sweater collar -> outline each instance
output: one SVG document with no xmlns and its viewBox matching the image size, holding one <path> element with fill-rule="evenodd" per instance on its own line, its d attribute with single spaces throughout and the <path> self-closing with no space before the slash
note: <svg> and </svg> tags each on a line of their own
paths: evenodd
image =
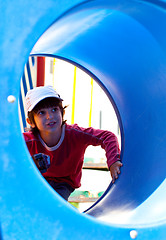
<svg viewBox="0 0 166 240">
<path fill-rule="evenodd" d="M 62 143 L 64 139 L 65 133 L 65 123 L 62 127 L 62 133 L 59 141 L 55 146 L 51 147 L 47 146 L 47 145 L 43 140 L 40 135 L 39 133 L 38 136 L 38 137 L 43 146 L 49 151 L 53 151 L 57 149 Z"/>
</svg>

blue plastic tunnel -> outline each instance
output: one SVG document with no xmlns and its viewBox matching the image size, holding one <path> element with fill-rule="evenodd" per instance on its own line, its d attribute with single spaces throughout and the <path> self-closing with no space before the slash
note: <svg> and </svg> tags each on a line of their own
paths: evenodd
<svg viewBox="0 0 166 240">
<path fill-rule="evenodd" d="M 166 93 L 166 1 L 146 1 L 130 0 L 122 1 L 118 0 L 70 1 L 65 0 L 61 1 L 52 0 L 44 1 L 18 1 L 12 4 L 9 0 L 1 1 L 0 55 L 1 61 L 0 74 L 1 78 L 0 83 L 1 88 L 0 101 L 1 107 L 0 130 L 1 148 L 0 201 L 1 207 L 0 213 L 1 231 L 2 239 L 122 239 L 136 238 L 141 239 L 165 239 L 166 229 L 166 209 L 165 205 L 166 191 L 165 172 L 166 140 L 166 113 L 165 109 Z M 18 102 L 20 79 L 29 54 L 33 55 L 52 56 L 64 59 L 75 64 L 89 73 L 101 86 L 113 104 L 120 124 L 122 139 L 122 154 L 123 168 L 120 177 L 115 184 L 111 183 L 107 190 L 98 202 L 84 213 L 80 214 L 56 194 L 37 171 L 27 151 L 20 129 L 18 115 Z M 132 230 L 136 230 L 136 235 L 130 235 Z"/>
</svg>

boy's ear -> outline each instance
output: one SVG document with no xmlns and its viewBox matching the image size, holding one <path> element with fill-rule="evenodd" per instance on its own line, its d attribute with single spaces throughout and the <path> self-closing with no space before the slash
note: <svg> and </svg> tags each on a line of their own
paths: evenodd
<svg viewBox="0 0 166 240">
<path fill-rule="evenodd" d="M 35 127 L 35 124 L 31 122 L 29 118 L 26 119 L 26 120 L 29 125 L 33 128 Z"/>
</svg>

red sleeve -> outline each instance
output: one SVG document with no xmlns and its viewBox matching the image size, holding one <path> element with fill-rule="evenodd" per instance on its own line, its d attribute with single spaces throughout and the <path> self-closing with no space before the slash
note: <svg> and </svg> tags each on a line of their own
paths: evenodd
<svg viewBox="0 0 166 240">
<path fill-rule="evenodd" d="M 80 131 L 84 133 L 83 136 L 85 143 L 85 144 L 89 145 L 98 146 L 100 145 L 105 151 L 105 155 L 106 154 L 108 168 L 115 162 L 119 160 L 120 160 L 120 151 L 118 141 L 116 136 L 112 132 L 105 130 L 97 129 L 91 128 L 93 127 L 88 128 L 84 128 L 80 127 L 77 125 L 73 126 L 79 131 Z"/>
</svg>

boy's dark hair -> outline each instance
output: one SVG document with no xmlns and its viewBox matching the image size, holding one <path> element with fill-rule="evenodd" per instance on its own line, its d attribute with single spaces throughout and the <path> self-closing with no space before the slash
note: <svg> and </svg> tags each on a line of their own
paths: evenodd
<svg viewBox="0 0 166 240">
<path fill-rule="evenodd" d="M 59 107 L 61 111 L 62 117 L 62 125 L 65 124 L 66 120 L 64 120 L 65 108 L 68 106 L 63 107 L 62 103 L 63 102 L 58 99 L 54 97 L 50 97 L 46 98 L 42 100 L 36 105 L 32 111 L 28 112 L 28 117 L 30 121 L 30 122 L 35 124 L 34 118 L 34 114 L 38 112 L 39 110 L 43 108 L 47 108 L 52 107 L 59 106 Z M 37 134 L 39 132 L 37 128 L 37 127 L 32 128 L 31 126 L 29 130 L 29 128 L 26 128 L 26 132 L 27 131 L 31 130 L 33 134 Z"/>
</svg>

